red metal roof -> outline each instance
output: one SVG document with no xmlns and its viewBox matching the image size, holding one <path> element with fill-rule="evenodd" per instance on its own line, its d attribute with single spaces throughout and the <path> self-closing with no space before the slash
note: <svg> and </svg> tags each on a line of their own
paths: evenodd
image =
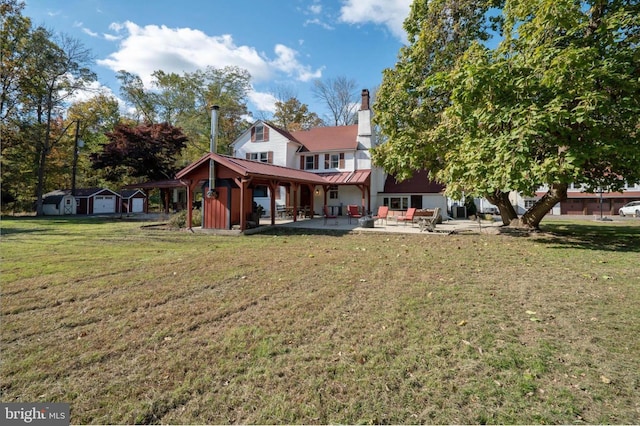
<svg viewBox="0 0 640 426">
<path fill-rule="evenodd" d="M 224 155 L 208 153 L 197 161 L 188 166 L 176 174 L 177 179 L 182 179 L 192 171 L 213 158 L 216 163 L 226 167 L 242 176 L 248 176 L 270 178 L 323 185 L 328 184 L 322 176 L 302 170 L 294 169 L 256 161 L 243 159 Z"/>
<path fill-rule="evenodd" d="M 440 193 L 445 190 L 445 186 L 434 181 L 428 178 L 428 171 L 422 170 L 414 173 L 412 177 L 401 182 L 396 181 L 395 177 L 391 175 L 387 176 L 384 187 L 384 193 Z"/>
<path fill-rule="evenodd" d="M 357 138 L 358 134 L 358 125 L 348 125 L 350 126 L 319 127 L 308 130 L 295 131 L 291 133 L 295 140 L 303 144 L 307 151 L 314 152 L 322 152 L 336 150 L 353 150 L 357 149 L 358 143 Z"/>
<path fill-rule="evenodd" d="M 320 173 L 319 175 L 323 177 L 329 185 L 343 185 L 350 184 L 355 185 L 368 183 L 371 175 L 371 170 L 367 169 L 364 169 L 351 172 Z"/>
</svg>

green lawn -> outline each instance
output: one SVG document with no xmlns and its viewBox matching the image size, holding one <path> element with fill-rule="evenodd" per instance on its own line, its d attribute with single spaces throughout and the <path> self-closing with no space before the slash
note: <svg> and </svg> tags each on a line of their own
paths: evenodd
<svg viewBox="0 0 640 426">
<path fill-rule="evenodd" d="M 611 223 L 544 221 L 542 235 L 449 235 L 319 234 L 286 232 L 227 237 L 143 228 L 140 223 L 105 219 L 3 219 L 1 244 L 1 342 L 0 387 L 3 401 L 70 402 L 72 423 L 114 424 L 151 423 L 414 423 L 638 423 L 640 414 L 640 220 Z"/>
</svg>

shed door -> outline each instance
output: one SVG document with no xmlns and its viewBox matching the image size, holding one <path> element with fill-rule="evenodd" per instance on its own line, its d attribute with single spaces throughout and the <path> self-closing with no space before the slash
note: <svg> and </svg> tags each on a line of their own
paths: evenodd
<svg viewBox="0 0 640 426">
<path fill-rule="evenodd" d="M 115 213 L 115 205 L 116 203 L 115 196 L 95 196 L 94 199 L 94 213 L 98 214 L 99 213 Z"/>
<path fill-rule="evenodd" d="M 139 213 L 144 211 L 144 199 L 140 198 L 133 198 L 132 201 L 132 205 L 131 212 L 135 213 Z"/>
</svg>

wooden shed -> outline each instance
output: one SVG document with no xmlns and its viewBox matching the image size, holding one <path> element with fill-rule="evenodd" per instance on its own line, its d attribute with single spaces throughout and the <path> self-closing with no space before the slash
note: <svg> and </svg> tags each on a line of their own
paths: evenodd
<svg viewBox="0 0 640 426">
<path fill-rule="evenodd" d="M 276 194 L 276 187 L 287 186 L 293 191 L 294 209 L 298 208 L 301 188 L 306 187 L 312 194 L 317 184 L 324 187 L 328 183 L 324 178 L 313 173 L 270 164 L 212 153 L 208 153 L 179 172 L 176 176 L 187 188 L 187 204 L 188 208 L 187 227 L 192 228 L 192 209 L 195 191 L 203 191 L 202 214 L 202 229 L 231 229 L 235 227 L 245 231 L 251 218 L 253 199 L 253 190 L 257 185 L 268 186 L 270 194 Z M 271 224 L 275 224 L 276 200 L 272 195 L 270 200 Z M 295 221 L 297 216 L 295 211 L 293 217 Z M 311 212 L 315 211 L 311 205 Z"/>
<path fill-rule="evenodd" d="M 83 188 L 81 189 L 76 189 L 75 197 L 77 201 L 77 214 L 103 214 L 116 213 L 120 212 L 121 198 L 119 194 L 106 188 Z"/>
<path fill-rule="evenodd" d="M 76 215 L 77 207 L 75 199 L 71 194 L 69 190 L 56 190 L 43 195 L 43 215 Z"/>
<path fill-rule="evenodd" d="M 121 199 L 121 213 L 143 213 L 148 211 L 147 197 L 145 193 L 138 189 L 128 189 L 120 191 Z"/>
</svg>

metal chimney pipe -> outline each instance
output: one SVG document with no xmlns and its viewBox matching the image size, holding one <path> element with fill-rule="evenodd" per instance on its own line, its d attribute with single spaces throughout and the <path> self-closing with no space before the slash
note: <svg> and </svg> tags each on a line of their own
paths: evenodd
<svg viewBox="0 0 640 426">
<path fill-rule="evenodd" d="M 210 152 L 215 154 L 216 150 L 217 136 L 218 118 L 218 114 L 219 106 L 213 105 L 211 108 L 211 129 Z"/>
<path fill-rule="evenodd" d="M 217 143 L 218 114 L 219 106 L 213 105 L 211 108 L 211 128 L 210 149 L 210 153 L 216 153 Z M 209 166 L 209 189 L 207 195 L 210 197 L 214 196 L 215 192 L 214 193 L 215 178 L 214 159 L 210 157 Z"/>
</svg>

